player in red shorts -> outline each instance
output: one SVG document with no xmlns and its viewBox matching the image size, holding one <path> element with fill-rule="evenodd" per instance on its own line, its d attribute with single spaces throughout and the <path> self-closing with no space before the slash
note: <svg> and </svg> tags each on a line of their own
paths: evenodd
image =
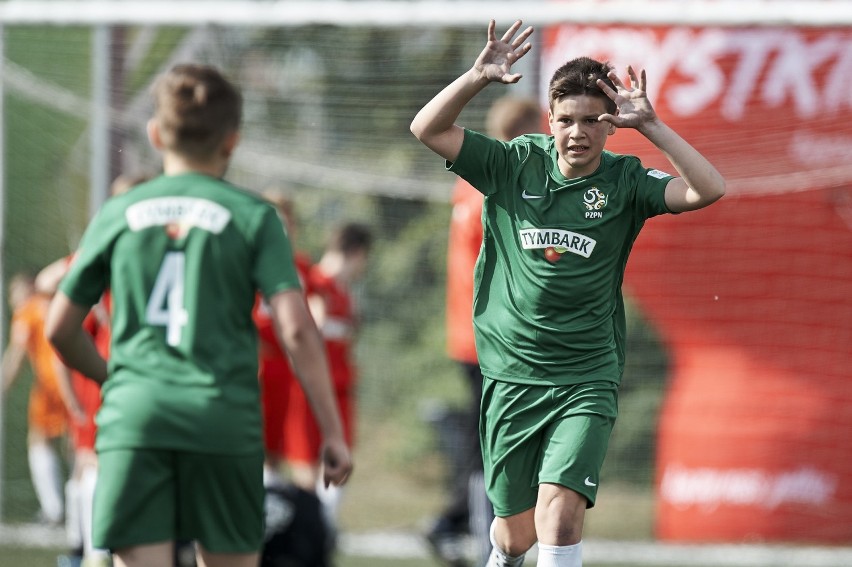
<svg viewBox="0 0 852 567">
<path fill-rule="evenodd" d="M 349 287 L 363 276 L 373 237 L 367 227 L 356 223 L 348 223 L 335 230 L 319 262 L 310 269 L 308 304 L 325 341 L 329 364 L 346 440 L 351 448 L 354 441 L 356 369 L 354 364 L 352 348 L 357 325 L 356 312 Z M 286 419 L 285 438 L 285 453 L 291 468 L 293 483 L 306 490 L 316 490 L 322 502 L 331 528 L 335 528 L 340 495 L 340 488 L 319 486 L 320 436 L 303 391 L 294 383 Z"/>
</svg>

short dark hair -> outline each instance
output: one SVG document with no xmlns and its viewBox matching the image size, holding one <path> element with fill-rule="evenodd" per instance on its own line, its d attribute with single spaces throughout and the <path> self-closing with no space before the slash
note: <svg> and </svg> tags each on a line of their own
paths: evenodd
<svg viewBox="0 0 852 567">
<path fill-rule="evenodd" d="M 368 253 L 372 245 L 373 236 L 369 228 L 364 224 L 354 222 L 350 222 L 343 225 L 336 229 L 331 235 L 329 239 L 329 248 L 335 250 L 339 251 L 346 255 L 362 251 Z"/>
<path fill-rule="evenodd" d="M 615 86 L 607 75 L 613 68 L 608 62 L 602 62 L 586 57 L 579 57 L 569 61 L 556 70 L 551 79 L 548 91 L 550 108 L 553 109 L 554 104 L 564 97 L 569 96 L 587 95 L 602 99 L 606 106 L 607 112 L 613 114 L 616 110 L 616 105 L 597 84 L 598 78 L 615 90 Z"/>
<path fill-rule="evenodd" d="M 208 158 L 215 152 L 227 135 L 239 129 L 242 111 L 242 97 L 238 90 L 214 67 L 197 64 L 179 64 L 157 79 L 152 90 L 155 104 L 154 117 L 158 122 L 163 143 L 168 149 L 193 158 Z"/>
</svg>

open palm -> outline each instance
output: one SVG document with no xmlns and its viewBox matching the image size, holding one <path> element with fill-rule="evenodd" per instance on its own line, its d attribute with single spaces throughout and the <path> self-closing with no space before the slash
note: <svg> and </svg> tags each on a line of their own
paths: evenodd
<svg viewBox="0 0 852 567">
<path fill-rule="evenodd" d="M 508 84 L 517 82 L 523 75 L 511 72 L 511 66 L 531 49 L 531 43 L 524 43 L 533 31 L 533 27 L 528 27 L 516 37 L 514 37 L 522 25 L 520 20 L 516 21 L 498 41 L 495 32 L 496 25 L 495 21 L 491 20 L 488 27 L 488 42 L 474 64 L 474 69 L 484 78 L 492 82 L 499 82 Z"/>
<path fill-rule="evenodd" d="M 598 120 L 610 122 L 618 127 L 638 128 L 647 123 L 656 119 L 656 114 L 647 96 L 646 87 L 646 76 L 644 68 L 638 78 L 633 66 L 628 66 L 628 74 L 630 78 L 630 85 L 625 85 L 613 70 L 608 75 L 616 89 L 614 90 L 602 80 L 598 80 L 598 85 L 616 104 L 618 110 L 616 115 L 604 114 L 600 116 Z"/>
</svg>

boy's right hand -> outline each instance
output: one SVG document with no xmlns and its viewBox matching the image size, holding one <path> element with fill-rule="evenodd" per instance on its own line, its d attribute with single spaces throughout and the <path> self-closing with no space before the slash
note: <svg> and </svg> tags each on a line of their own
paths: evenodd
<svg viewBox="0 0 852 567">
<path fill-rule="evenodd" d="M 353 465 L 349 448 L 344 441 L 341 439 L 325 441 L 322 451 L 323 477 L 324 485 L 327 487 L 332 484 L 337 485 L 344 485 L 353 468 Z"/>
<path fill-rule="evenodd" d="M 488 27 L 488 42 L 474 64 L 473 70 L 490 82 L 499 82 L 507 84 L 516 83 L 521 79 L 522 74 L 511 74 L 511 66 L 518 60 L 531 50 L 532 45 L 528 42 L 524 43 L 533 32 L 533 27 L 528 27 L 516 37 L 514 37 L 522 25 L 522 21 L 518 20 L 506 31 L 502 38 L 498 40 L 495 33 L 496 24 L 494 20 L 490 20 Z"/>
</svg>

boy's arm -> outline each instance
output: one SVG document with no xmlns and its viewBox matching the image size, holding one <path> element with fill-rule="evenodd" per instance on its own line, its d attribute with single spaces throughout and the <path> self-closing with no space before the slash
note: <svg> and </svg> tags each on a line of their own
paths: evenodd
<svg viewBox="0 0 852 567">
<path fill-rule="evenodd" d="M 59 392 L 63 402 L 70 416 L 76 421 L 82 423 L 86 420 L 86 416 L 81 407 L 72 385 L 72 380 L 69 368 L 58 359 L 55 362 Z"/>
<path fill-rule="evenodd" d="M 664 154 L 680 176 L 671 180 L 666 186 L 665 201 L 668 208 L 675 213 L 699 209 L 708 206 L 723 196 L 725 192 L 725 179 L 706 158 L 659 118 L 652 107 L 646 93 L 646 75 L 643 69 L 639 78 L 632 67 L 627 67 L 631 82 L 631 87 L 625 86 L 615 72 L 610 72 L 609 76 L 618 91 L 613 90 L 602 80 L 597 83 L 618 107 L 617 115 L 605 114 L 600 116 L 598 120 L 610 122 L 618 127 L 631 127 L 639 131 Z"/>
<path fill-rule="evenodd" d="M 673 212 L 683 212 L 700 209 L 713 203 L 725 195 L 725 180 L 712 164 L 701 154 L 667 125 L 658 119 L 639 130 L 644 135 L 661 150 L 681 176 L 673 179 L 667 185 L 665 191 L 666 206 Z"/>
<path fill-rule="evenodd" d="M 289 290 L 277 293 L 269 298 L 269 304 L 278 335 L 283 346 L 290 356 L 300 383 L 309 401 L 324 439 L 322 457 L 325 484 L 343 484 L 352 470 L 351 454 L 345 440 L 342 424 L 328 368 L 325 345 L 309 312 L 300 290 Z"/>
<path fill-rule="evenodd" d="M 461 148 L 464 136 L 463 129 L 454 123 L 463 109 L 489 82 L 514 83 L 520 80 L 521 74 L 511 74 L 511 65 L 526 54 L 531 48 L 531 43 L 524 43 L 534 30 L 531 26 L 525 29 L 518 37 L 514 37 L 522 24 L 521 20 L 516 21 L 498 41 L 495 34 L 495 21 L 491 20 L 488 26 L 488 41 L 471 69 L 462 75 L 441 91 L 420 110 L 410 125 L 411 132 L 425 145 L 437 154 L 449 161 L 455 161 Z"/>
<path fill-rule="evenodd" d="M 29 331 L 27 327 L 20 322 L 12 324 L 9 342 L 2 359 L 2 392 L 6 392 L 11 386 L 19 374 L 24 359 L 26 355 L 26 344 L 28 339 Z"/>
<path fill-rule="evenodd" d="M 103 357 L 99 354 L 90 336 L 83 327 L 83 323 L 90 309 L 73 303 L 63 292 L 58 291 L 51 302 L 45 325 L 45 334 L 56 350 L 66 365 L 101 384 L 107 379 L 107 364 Z"/>
</svg>

